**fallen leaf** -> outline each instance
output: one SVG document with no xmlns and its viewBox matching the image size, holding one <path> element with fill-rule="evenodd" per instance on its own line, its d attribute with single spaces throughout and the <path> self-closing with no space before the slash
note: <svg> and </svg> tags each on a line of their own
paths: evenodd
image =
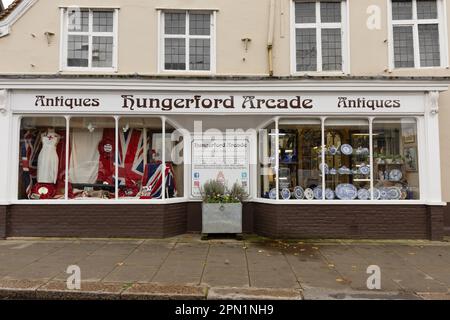
<svg viewBox="0 0 450 320">
<path fill-rule="evenodd" d="M 312 249 L 316 250 L 320 249 L 317 247 L 312 247 Z"/>
<path fill-rule="evenodd" d="M 262 253 L 263 251 L 264 250 L 259 250 L 258 253 Z"/>
<path fill-rule="evenodd" d="M 328 264 L 329 269 L 330 268 L 334 268 L 336 266 L 333 264 Z"/>
<path fill-rule="evenodd" d="M 344 282 L 344 280 L 340 278 L 336 278 L 336 282 Z"/>
<path fill-rule="evenodd" d="M 408 254 L 411 255 L 415 255 L 417 253 L 413 252 L 409 252 Z"/>
</svg>

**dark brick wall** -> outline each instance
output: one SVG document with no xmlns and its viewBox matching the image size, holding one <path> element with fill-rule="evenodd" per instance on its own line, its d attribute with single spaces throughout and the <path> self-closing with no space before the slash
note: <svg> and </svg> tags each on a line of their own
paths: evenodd
<svg viewBox="0 0 450 320">
<path fill-rule="evenodd" d="M 441 206 L 429 206 L 427 207 L 428 223 L 428 232 L 430 240 L 442 240 L 444 235 L 444 211 L 445 207 Z"/>
<path fill-rule="evenodd" d="M 435 209 L 429 210 L 425 205 L 353 205 L 349 206 L 341 205 L 277 205 L 254 203 L 254 213 L 255 233 L 276 238 L 323 238 L 388 239 L 430 239 L 439 240 L 442 236 L 442 211 Z"/>
<path fill-rule="evenodd" d="M 179 204 L 155 205 L 15 205 L 11 206 L 7 224 L 7 237 L 83 237 L 106 238 L 112 237 L 135 238 L 160 238 L 178 235 L 186 232 L 186 203 Z"/>
<path fill-rule="evenodd" d="M 448 202 L 446 207 L 444 207 L 444 233 L 446 236 L 450 236 L 450 202 L 449 204 Z"/>
<path fill-rule="evenodd" d="M 7 213 L 8 207 L 6 206 L 0 206 L 0 239 L 2 239 L 6 238 L 6 229 L 7 217 Z"/>
</svg>

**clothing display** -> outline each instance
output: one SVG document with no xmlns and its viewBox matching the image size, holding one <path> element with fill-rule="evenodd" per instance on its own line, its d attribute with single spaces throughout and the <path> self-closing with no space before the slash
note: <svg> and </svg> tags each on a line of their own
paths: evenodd
<svg viewBox="0 0 450 320">
<path fill-rule="evenodd" d="M 41 142 L 42 146 L 38 158 L 37 177 L 38 183 L 51 183 L 55 184 L 57 181 L 59 160 L 57 152 L 56 147 L 61 137 L 53 131 L 49 131 L 41 135 Z"/>
<path fill-rule="evenodd" d="M 77 129 L 72 129 L 71 136 L 71 148 L 69 170 L 69 182 L 73 183 L 96 184 L 99 168 L 99 163 L 100 155 L 98 150 L 98 146 L 103 136 L 103 130 L 96 130 L 92 132 L 85 129 Z"/>
</svg>

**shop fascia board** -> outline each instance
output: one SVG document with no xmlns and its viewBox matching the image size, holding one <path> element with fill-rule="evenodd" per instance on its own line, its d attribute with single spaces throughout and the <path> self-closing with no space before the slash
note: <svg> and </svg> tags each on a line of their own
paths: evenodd
<svg viewBox="0 0 450 320">
<path fill-rule="evenodd" d="M 63 79 L 59 78 L 49 79 L 23 79 L 7 77 L 0 77 L 0 88 L 5 89 L 28 90 L 82 90 L 91 91 L 95 90 L 116 91 L 167 91 L 204 92 L 243 92 L 247 91 L 258 92 L 296 92 L 300 91 L 315 92 L 340 92 L 344 91 L 353 92 L 408 92 L 447 91 L 450 80 L 361 80 L 357 79 L 351 80 L 265 80 L 229 80 L 205 79 L 199 80 L 181 79 L 151 79 L 153 80 L 87 78 L 83 79 Z"/>
<path fill-rule="evenodd" d="M 30 8 L 38 1 L 36 0 L 24 0 L 5 18 L 6 19 L 0 20 L 0 38 L 6 36 L 10 34 L 12 25 Z"/>
</svg>

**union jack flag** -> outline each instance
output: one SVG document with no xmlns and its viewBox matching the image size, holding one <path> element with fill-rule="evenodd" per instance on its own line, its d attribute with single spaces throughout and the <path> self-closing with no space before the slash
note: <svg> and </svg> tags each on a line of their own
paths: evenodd
<svg viewBox="0 0 450 320">
<path fill-rule="evenodd" d="M 161 198 L 161 194 L 162 176 L 161 174 L 162 170 L 162 163 L 156 163 L 154 164 L 148 164 L 145 168 L 144 176 L 143 185 L 148 187 L 152 198 Z M 165 188 L 167 192 L 169 197 L 176 196 L 176 187 L 173 168 L 171 164 L 166 164 L 165 174 L 166 178 L 165 182 L 166 184 Z"/>
<path fill-rule="evenodd" d="M 130 129 L 126 132 L 121 132 L 119 136 L 118 170 L 119 174 L 119 184 L 122 185 L 131 186 L 135 185 L 142 180 L 144 173 L 144 138 L 143 131 L 138 129 Z"/>
</svg>

